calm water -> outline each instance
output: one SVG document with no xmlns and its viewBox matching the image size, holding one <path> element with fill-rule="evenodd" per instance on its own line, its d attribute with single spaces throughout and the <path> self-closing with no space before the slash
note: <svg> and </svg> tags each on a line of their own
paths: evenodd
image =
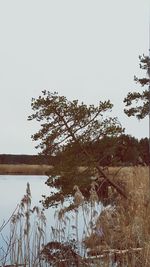
<svg viewBox="0 0 150 267">
<path fill-rule="evenodd" d="M 2 225 L 4 221 L 7 222 L 7 221 L 10 217 L 21 200 L 26 193 L 26 186 L 28 182 L 30 185 L 32 200 L 31 209 L 35 206 L 42 207 L 41 203 L 38 202 L 42 199 L 42 195 L 44 194 L 48 196 L 50 194 L 51 190 L 45 183 L 48 177 L 44 176 L 24 176 L 16 175 L 18 176 L 12 175 L 0 175 L 0 226 Z M 56 218 L 54 214 L 56 210 L 55 208 L 50 208 L 47 210 L 45 210 L 45 214 L 47 219 L 47 225 L 48 235 L 49 235 L 51 230 L 51 226 L 57 225 L 56 224 Z M 79 223 L 78 228 L 79 226 L 80 237 L 82 233 L 84 222 L 82 210 L 82 208 L 79 212 Z M 102 205 L 98 205 L 98 208 L 96 208 L 99 214 L 103 208 Z M 2 232 L 7 235 L 8 229 L 9 228 L 5 227 Z M 90 213 L 88 217 L 87 215 L 87 226 L 91 217 Z M 69 217 L 72 218 L 72 214 L 69 213 Z M 68 205 L 68 201 L 64 202 Z M 73 214 L 74 217 L 76 215 L 74 214 Z"/>
<path fill-rule="evenodd" d="M 10 176 L 0 176 L 0 227 L 4 221 L 7 222 L 10 217 L 21 200 L 26 193 L 26 186 L 28 182 L 30 185 L 32 200 L 31 208 L 38 206 L 42 208 L 42 206 L 39 202 L 42 198 L 42 194 L 49 195 L 51 190 L 45 183 L 47 176 L 14 176 L 8 175 Z M 70 239 L 75 238 L 78 231 L 78 237 L 81 242 L 83 236 L 83 232 L 86 231 L 82 208 L 80 207 L 78 216 L 75 210 L 69 214 L 70 221 L 67 227 L 66 232 L 67 235 Z M 47 220 L 46 235 L 47 241 L 51 240 L 51 225 L 55 228 L 56 224 L 56 219 L 54 215 L 56 210 L 53 208 L 49 208 L 45 213 Z M 10 230 L 8 223 L 0 233 L 0 259 L 4 257 L 1 254 L 2 250 L 1 249 L 2 248 L 6 250 L 7 246 L 5 240 L 9 240 L 9 236 Z M 86 225 L 88 225 L 91 220 L 91 215 L 90 211 L 91 207 L 90 205 L 89 213 L 85 216 L 87 221 Z M 96 209 L 99 215 L 102 209 L 102 205 L 98 205 Z M 65 202 L 66 206 L 69 202 L 69 199 Z M 78 220 L 78 225 L 76 228 L 76 223 Z M 79 219 L 75 219 L 77 215 Z M 80 249 L 80 245 L 78 242 L 79 247 Z M 82 248 L 81 251 L 82 254 Z"/>
<path fill-rule="evenodd" d="M 42 207 L 42 205 L 38 201 L 42 199 L 41 195 L 44 194 L 48 195 L 50 193 L 50 189 L 46 184 L 45 186 L 45 182 L 47 178 L 46 176 L 22 176 L 16 175 L 18 176 L 12 175 L 0 175 L 0 227 L 5 219 L 5 221 L 7 221 L 15 209 L 26 192 L 26 188 L 27 182 L 29 182 L 31 191 L 32 199 L 32 207 L 36 205 L 37 206 Z M 53 224 L 54 222 L 54 209 L 49 209 L 45 212 L 48 220 L 49 222 L 49 218 L 51 218 L 51 222 L 49 223 Z"/>
</svg>

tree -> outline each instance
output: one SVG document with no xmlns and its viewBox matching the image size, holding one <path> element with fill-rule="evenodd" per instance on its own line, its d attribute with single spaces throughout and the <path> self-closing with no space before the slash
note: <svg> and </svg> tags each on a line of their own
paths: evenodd
<svg viewBox="0 0 150 267">
<path fill-rule="evenodd" d="M 58 189 L 58 192 L 53 192 L 50 197 L 45 197 L 44 204 L 47 207 L 57 203 L 65 197 L 71 196 L 73 192 L 73 186 L 78 185 L 82 188 L 86 196 L 86 189 L 91 182 L 91 177 L 96 174 L 104 178 L 107 183 L 115 188 L 122 196 L 126 197 L 125 192 L 120 187 L 108 178 L 104 171 L 99 165 L 99 154 L 98 158 L 93 157 L 93 153 L 90 150 L 92 144 L 105 136 L 117 136 L 124 132 L 116 117 L 114 118 L 109 117 L 105 114 L 112 109 L 113 105 L 109 101 L 99 102 L 99 106 L 90 105 L 88 106 L 83 103 L 79 104 L 78 100 L 69 101 L 63 96 L 59 96 L 57 92 L 52 93 L 48 91 L 44 90 L 41 97 L 40 95 L 36 100 L 33 97 L 31 105 L 34 112 L 28 119 L 40 122 L 41 126 L 40 130 L 32 136 L 32 139 L 36 141 L 40 141 L 36 147 L 41 149 L 41 154 L 49 155 L 57 157 L 57 162 L 52 170 L 46 183 L 50 186 Z M 82 171 L 78 171 L 80 166 L 82 167 Z"/>
<path fill-rule="evenodd" d="M 138 164 L 139 152 L 139 145 L 138 140 L 133 137 L 129 135 L 124 135 L 124 134 L 117 138 L 117 140 L 118 140 L 115 151 L 115 155 L 117 160 L 116 161 L 121 163 L 121 165 L 126 165 L 126 166 L 130 165 L 134 165 Z"/>
<path fill-rule="evenodd" d="M 143 162 L 143 163 L 148 165 L 149 163 L 150 158 L 149 151 L 149 139 L 147 138 L 142 138 L 139 142 L 139 146 L 140 156 Z"/>
<path fill-rule="evenodd" d="M 124 100 L 125 106 L 128 107 L 124 109 L 124 111 L 129 117 L 131 116 L 135 116 L 139 119 L 142 119 L 146 117 L 149 113 L 149 102 L 150 100 L 149 91 L 150 90 L 146 89 L 142 91 L 144 92 L 129 92 L 127 96 Z M 147 56 L 144 55 L 139 57 L 140 61 L 140 68 L 146 70 L 148 74 L 148 78 L 140 78 L 140 79 L 135 76 L 134 77 L 135 82 L 143 87 L 146 86 L 148 86 L 150 82 L 150 58 Z"/>
</svg>

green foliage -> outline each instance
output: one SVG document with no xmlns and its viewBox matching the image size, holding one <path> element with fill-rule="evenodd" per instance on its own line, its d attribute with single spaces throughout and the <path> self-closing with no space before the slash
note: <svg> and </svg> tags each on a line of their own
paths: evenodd
<svg viewBox="0 0 150 267">
<path fill-rule="evenodd" d="M 142 119 L 146 117 L 149 113 L 149 100 L 150 98 L 148 89 L 146 89 L 141 92 L 129 92 L 127 96 L 124 100 L 125 106 L 128 107 L 124 109 L 124 113 L 125 112 L 127 116 L 135 116 L 139 119 Z M 144 55 L 139 57 L 140 61 L 140 68 L 146 70 L 148 74 L 149 78 L 150 76 L 150 58 Z M 141 85 L 142 87 L 147 86 L 149 85 L 150 81 L 150 79 L 148 78 L 140 78 L 140 79 L 135 76 L 134 75 L 134 79 L 136 83 Z"/>
<path fill-rule="evenodd" d="M 78 185 L 84 189 L 86 196 L 86 189 L 90 185 L 92 176 L 95 175 L 95 164 L 98 164 L 101 155 L 99 153 L 98 158 L 94 155 L 92 145 L 95 144 L 104 137 L 114 137 L 119 135 L 124 131 L 117 119 L 108 116 L 107 112 L 111 110 L 113 106 L 109 100 L 104 102 L 99 101 L 99 106 L 90 105 L 88 106 L 83 103 L 79 103 L 78 100 L 69 101 L 63 96 L 58 96 L 57 92 L 51 93 L 47 91 L 42 91 L 42 96 L 40 96 L 36 99 L 32 99 L 32 108 L 34 112 L 29 118 L 29 120 L 35 120 L 40 122 L 41 127 L 39 131 L 32 136 L 33 140 L 40 141 L 36 147 L 41 149 L 41 154 L 56 156 L 58 160 L 51 172 L 47 181 L 48 186 L 56 188 L 58 191 L 54 193 L 49 197 L 45 197 L 44 204 L 47 207 L 62 200 L 62 195 L 64 198 L 72 195 L 74 185 Z M 84 167 L 80 172 L 79 167 Z"/>
<path fill-rule="evenodd" d="M 116 118 L 106 117 L 104 119 L 104 113 L 111 110 L 113 106 L 109 100 L 104 102 L 99 102 L 98 108 L 93 105 L 86 106 L 83 102 L 79 104 L 78 100 L 69 101 L 63 96 L 58 96 L 57 92 L 51 93 L 47 91 L 42 91 L 42 95 L 37 99 L 33 99 L 31 104 L 32 108 L 35 113 L 29 116 L 29 120 L 35 119 L 41 123 L 41 129 L 31 137 L 36 141 L 40 140 L 40 142 L 37 146 L 37 148 L 41 148 L 43 154 L 55 155 L 64 149 L 67 145 L 77 141 L 83 143 L 88 142 L 92 142 L 106 135 L 114 135 L 122 132 L 122 128 Z"/>
<path fill-rule="evenodd" d="M 121 165 L 134 165 L 138 164 L 138 160 L 140 153 L 139 149 L 139 145 L 138 140 L 133 137 L 129 135 L 121 135 L 117 140 L 117 145 L 116 143 L 115 150 L 116 166 L 120 164 Z"/>
</svg>

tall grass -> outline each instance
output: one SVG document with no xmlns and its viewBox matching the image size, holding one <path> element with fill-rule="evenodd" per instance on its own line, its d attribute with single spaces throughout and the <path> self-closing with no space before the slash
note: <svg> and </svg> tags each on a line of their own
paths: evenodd
<svg viewBox="0 0 150 267">
<path fill-rule="evenodd" d="M 20 265 L 25 266 L 45 266 L 40 260 L 40 252 L 42 247 L 46 242 L 46 218 L 42 210 L 37 207 L 36 206 L 32 208 L 31 203 L 31 195 L 30 186 L 28 182 L 26 190 L 26 193 L 22 199 L 20 204 L 16 212 L 11 216 L 10 223 L 10 229 L 8 238 L 3 238 L 3 242 L 4 246 L 0 248 L 0 263 L 4 266 L 8 264 L 11 266 L 15 265 L 16 266 Z"/>
<path fill-rule="evenodd" d="M 96 223 L 96 231 L 86 241 L 87 246 L 90 248 L 90 255 L 100 255 L 104 257 L 107 263 L 111 260 L 117 263 L 117 266 L 130 266 L 134 267 L 149 266 L 150 258 L 150 199 L 149 176 L 149 171 L 148 167 L 128 167 L 120 169 L 114 168 L 109 169 L 111 179 L 113 179 L 122 186 L 128 195 L 128 200 L 121 198 L 111 187 L 109 191 L 109 196 L 112 200 L 113 204 L 102 211 Z M 97 234 L 99 229 L 101 229 L 101 235 Z"/>
<path fill-rule="evenodd" d="M 122 168 L 109 168 L 107 175 L 124 189 L 128 197 L 127 200 L 122 198 L 112 187 L 108 188 L 109 194 L 109 198 L 111 205 L 104 207 L 99 201 L 96 190 L 97 186 L 96 182 L 91 182 L 90 199 L 86 202 L 79 188 L 75 184 L 74 189 L 75 193 L 70 206 L 62 202 L 55 214 L 55 226 L 51 227 L 51 237 L 46 239 L 46 219 L 43 211 L 36 207 L 31 208 L 31 195 L 29 183 L 27 185 L 26 194 L 22 199 L 17 212 L 12 216 L 10 226 L 10 236 L 6 241 L 6 250 L 0 249 L 1 265 L 5 266 L 7 261 L 10 265 L 24 264 L 21 266 L 55 266 L 72 267 L 70 266 L 109 267 L 115 266 L 122 267 L 148 267 L 150 260 L 150 199 L 149 176 L 149 171 L 147 167 L 126 167 Z"/>
</svg>

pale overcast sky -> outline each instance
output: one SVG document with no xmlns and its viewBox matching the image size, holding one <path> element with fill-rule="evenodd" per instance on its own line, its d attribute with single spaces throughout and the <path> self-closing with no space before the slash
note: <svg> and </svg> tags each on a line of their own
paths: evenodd
<svg viewBox="0 0 150 267">
<path fill-rule="evenodd" d="M 137 90 L 137 85 L 133 82 L 134 75 L 141 75 L 139 68 L 139 61 L 138 56 L 144 53 L 148 56 L 149 14 L 149 0 L 45 0 L 41 1 L 37 0 L 28 0 L 24 1 L 16 0 L 0 0 L 0 7 L 0 119 L 1 123 L 0 140 L 0 153 L 31 154 L 36 154 L 38 151 L 34 149 L 35 144 L 30 137 L 32 133 L 36 132 L 37 126 L 32 122 L 27 121 L 27 117 L 32 113 L 30 106 L 32 97 L 40 96 L 41 90 L 46 89 L 52 91 L 57 91 L 71 100 L 76 99 L 82 100 L 88 104 L 98 104 L 98 100 L 105 100 L 110 99 L 114 105 L 113 115 L 117 116 L 122 124 L 126 129 L 126 133 L 134 136 L 138 138 L 148 136 L 148 119 L 139 122 L 135 119 L 127 118 L 123 111 L 123 100 L 129 91 Z"/>
</svg>

